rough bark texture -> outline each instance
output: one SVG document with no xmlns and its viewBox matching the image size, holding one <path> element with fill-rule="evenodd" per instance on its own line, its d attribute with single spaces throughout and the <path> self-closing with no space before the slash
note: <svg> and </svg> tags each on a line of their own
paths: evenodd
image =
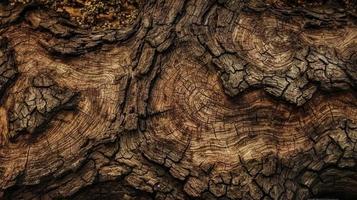
<svg viewBox="0 0 357 200">
<path fill-rule="evenodd" d="M 0 199 L 265 199 L 305 199 L 315 197 L 334 197 L 342 199 L 357 199 L 357 106 L 356 96 L 357 76 L 357 50 L 356 1 L 337 1 L 209 0 L 147 0 L 139 4 L 139 15 L 132 25 L 116 29 L 95 30 L 79 26 L 64 15 L 33 2 L 21 4 L 0 3 Z"/>
</svg>

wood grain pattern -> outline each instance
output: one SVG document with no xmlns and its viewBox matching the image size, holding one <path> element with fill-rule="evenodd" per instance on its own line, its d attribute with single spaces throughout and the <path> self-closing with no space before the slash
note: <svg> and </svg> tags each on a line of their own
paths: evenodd
<svg viewBox="0 0 357 200">
<path fill-rule="evenodd" d="M 293 199 L 324 198 L 357 199 L 357 128 L 356 79 L 357 50 L 356 1 L 347 1 L 223 0 L 157 0 L 139 1 L 135 12 L 136 19 L 125 26 L 101 29 L 79 25 L 69 16 L 45 6 L 44 1 L 33 0 L 22 3 L 16 0 L 0 2 L 0 199 L 265 199 Z"/>
</svg>

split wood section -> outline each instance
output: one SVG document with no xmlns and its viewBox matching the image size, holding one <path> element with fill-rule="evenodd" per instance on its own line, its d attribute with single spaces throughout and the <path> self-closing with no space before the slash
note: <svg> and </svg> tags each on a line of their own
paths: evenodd
<svg viewBox="0 0 357 200">
<path fill-rule="evenodd" d="M 356 99 L 357 61 L 357 45 L 356 6 L 354 1 L 318 1 L 318 3 L 286 1 L 184 0 L 148 0 L 138 3 L 139 15 L 132 23 L 119 29 L 94 29 L 78 26 L 67 17 L 43 6 L 37 1 L 11 4 L 6 1 L 0 5 L 0 199 L 264 199 L 305 199 L 315 197 L 330 197 L 353 199 L 357 197 L 357 103 Z"/>
</svg>

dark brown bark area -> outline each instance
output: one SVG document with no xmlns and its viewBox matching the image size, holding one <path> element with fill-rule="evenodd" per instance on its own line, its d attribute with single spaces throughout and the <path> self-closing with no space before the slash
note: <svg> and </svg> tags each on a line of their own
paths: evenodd
<svg viewBox="0 0 357 200">
<path fill-rule="evenodd" d="M 357 34 L 355 1 L 318 1 L 318 3 L 285 1 L 184 0 L 147 0 L 139 5 L 139 16 L 131 25 L 117 29 L 95 30 L 78 26 L 67 17 L 32 1 L 26 4 L 0 4 L 0 199 L 262 199 L 305 199 L 315 197 L 333 197 L 341 199 L 357 199 L 357 113 L 356 94 Z"/>
</svg>

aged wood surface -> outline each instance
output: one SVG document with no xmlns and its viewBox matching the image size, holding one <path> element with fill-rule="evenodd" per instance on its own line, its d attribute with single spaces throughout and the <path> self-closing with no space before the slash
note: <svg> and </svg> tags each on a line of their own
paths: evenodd
<svg viewBox="0 0 357 200">
<path fill-rule="evenodd" d="M 0 1 L 0 199 L 277 199 L 306 199 L 316 197 L 333 197 L 341 199 L 357 199 L 357 104 L 356 98 L 357 74 L 357 4 L 355 0 L 319 0 L 315 1 L 259 0 L 146 0 L 136 2 L 135 18 L 123 25 L 117 25 L 113 15 L 102 13 L 95 20 L 112 20 L 103 27 L 87 27 L 74 21 L 79 11 L 74 8 L 65 7 L 67 14 L 46 6 L 43 0 L 16 1 Z M 86 1 L 76 0 L 83 6 Z"/>
</svg>

